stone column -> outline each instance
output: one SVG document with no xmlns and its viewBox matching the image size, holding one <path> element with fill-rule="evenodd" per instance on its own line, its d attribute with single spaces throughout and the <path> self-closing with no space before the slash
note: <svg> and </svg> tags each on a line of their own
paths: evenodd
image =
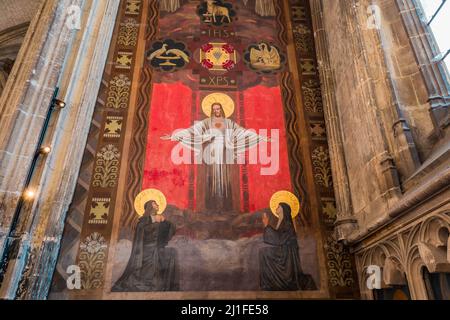
<svg viewBox="0 0 450 320">
<path fill-rule="evenodd" d="M 347 169 L 342 139 L 342 133 L 339 112 L 335 95 L 336 85 L 328 51 L 327 44 L 328 41 L 326 32 L 323 25 L 323 11 L 322 0 L 310 0 L 315 41 L 321 79 L 326 127 L 327 127 L 328 138 L 330 150 L 330 156 L 332 164 L 333 180 L 336 197 L 337 207 L 337 218 L 335 223 L 338 240 L 344 240 L 349 233 L 353 231 L 356 226 L 357 221 L 354 217 L 350 194 Z"/>
<path fill-rule="evenodd" d="M 31 25 L 15 65 L 0 102 L 0 255 L 4 251 L 12 220 L 36 146 L 38 136 L 55 87 L 61 87 L 60 99 L 67 101 L 67 107 L 55 115 L 50 127 L 46 142 L 52 146 L 53 151 L 43 162 L 33 182 L 37 195 L 36 199 L 21 212 L 20 232 L 17 236 L 20 244 L 16 253 L 10 261 L 1 288 L 0 297 L 8 299 L 18 298 L 45 298 L 51 281 L 67 209 L 71 201 L 100 83 L 120 0 L 45 0 Z M 77 16 L 78 12 L 73 10 L 74 4 L 81 9 L 81 30 L 76 30 L 66 21 Z M 24 283 L 28 291 L 16 290 Z"/>
<path fill-rule="evenodd" d="M 367 9 L 372 2 L 365 0 L 357 2 L 345 0 L 327 1 L 311 0 L 321 76 L 325 100 L 325 112 L 332 157 L 332 163 L 338 207 L 337 231 L 341 240 L 347 239 L 358 221 L 358 227 L 369 225 L 385 216 L 389 207 L 398 201 L 402 194 L 400 183 L 400 177 L 411 175 L 418 164 L 413 144 L 407 136 L 406 127 L 402 121 L 402 130 L 395 128 L 397 121 L 401 120 L 395 93 L 385 59 L 384 47 L 376 30 L 367 28 Z"/>
<path fill-rule="evenodd" d="M 432 147 L 426 136 L 434 130 L 432 120 L 427 110 L 429 106 L 426 82 L 422 78 L 422 62 L 417 63 L 412 44 L 413 39 L 409 39 L 402 15 L 411 14 L 417 19 L 417 11 L 397 6 L 414 0 L 395 1 L 367 0 L 344 0 L 328 1 L 310 0 L 315 12 L 316 43 L 321 62 L 321 75 L 324 89 L 328 134 L 332 147 L 333 167 L 337 192 L 338 206 L 344 208 L 347 203 L 344 194 L 350 194 L 354 217 L 358 222 L 358 228 L 349 235 L 349 231 L 341 231 L 338 218 L 338 230 L 340 237 L 352 242 L 357 241 L 381 225 L 392 220 L 389 212 L 398 205 L 404 194 L 412 184 L 410 180 L 417 176 L 421 161 L 429 162 Z M 444 89 L 445 79 L 433 79 L 436 88 Z M 350 192 L 345 192 L 345 178 Z M 348 168 L 346 173 L 340 161 Z M 378 17 L 375 8 L 380 8 Z"/>
<path fill-rule="evenodd" d="M 60 35 L 50 32 L 54 17 L 58 11 L 57 1 L 44 1 L 31 25 L 9 79 L 0 100 L 0 256 L 3 256 L 7 238 L 9 234 L 15 210 L 22 193 L 29 167 L 35 152 L 39 134 L 43 124 L 45 115 L 57 82 L 57 73 L 62 65 L 62 60 L 65 53 L 65 48 L 57 50 L 64 41 L 68 42 L 68 32 Z M 60 19 L 59 29 L 63 24 Z"/>
</svg>

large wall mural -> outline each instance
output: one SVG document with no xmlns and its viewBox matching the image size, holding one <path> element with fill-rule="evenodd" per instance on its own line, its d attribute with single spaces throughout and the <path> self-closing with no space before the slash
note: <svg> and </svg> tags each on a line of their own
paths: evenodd
<svg viewBox="0 0 450 320">
<path fill-rule="evenodd" d="M 335 206 L 322 103 L 307 1 L 240 0 L 233 1 L 123 0 L 74 199 L 69 213 L 50 298 L 206 298 L 210 297 L 257 298 L 303 298 L 330 297 L 337 294 L 351 296 L 354 288 L 352 262 L 342 245 L 335 242 L 332 231 L 335 215 Z M 81 273 L 81 290 L 68 290 L 66 283 L 70 265 L 79 266 Z"/>
</svg>

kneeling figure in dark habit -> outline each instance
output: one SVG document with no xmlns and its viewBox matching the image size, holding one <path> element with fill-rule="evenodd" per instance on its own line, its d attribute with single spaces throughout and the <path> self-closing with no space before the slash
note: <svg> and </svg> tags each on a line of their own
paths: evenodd
<svg viewBox="0 0 450 320">
<path fill-rule="evenodd" d="M 291 214 L 291 207 L 285 203 L 280 203 L 277 209 L 278 222 L 275 228 L 269 225 L 269 219 L 266 213 L 263 217 L 263 222 L 265 227 L 264 234 L 264 242 L 272 246 L 260 249 L 260 286 L 263 291 L 288 291 L 311 290 L 318 290 L 311 275 L 303 273 L 300 262 L 299 248 Z"/>
<path fill-rule="evenodd" d="M 132 250 L 129 262 L 123 274 L 113 287 L 113 291 L 120 292 L 150 292 L 179 291 L 177 272 L 177 262 L 175 248 L 165 248 L 174 235 L 176 230 L 175 226 L 170 222 L 166 220 L 162 214 L 158 216 L 159 204 L 155 201 L 151 200 L 145 204 L 145 213 L 139 220 L 134 238 Z"/>
</svg>

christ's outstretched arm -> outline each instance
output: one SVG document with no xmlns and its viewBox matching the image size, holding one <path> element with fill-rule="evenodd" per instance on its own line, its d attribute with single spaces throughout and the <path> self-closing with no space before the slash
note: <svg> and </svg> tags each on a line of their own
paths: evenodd
<svg viewBox="0 0 450 320">
<path fill-rule="evenodd" d="M 258 135 L 254 130 L 246 129 L 240 126 L 236 123 L 230 120 L 229 126 L 230 134 L 228 138 L 229 141 L 238 154 L 257 145 L 261 142 L 271 142 L 272 140 L 266 136 Z"/>
<path fill-rule="evenodd" d="M 201 152 L 203 144 L 212 140 L 213 136 L 208 128 L 208 123 L 209 119 L 195 123 L 192 127 L 186 129 L 176 130 L 172 135 L 168 134 L 161 137 L 162 140 L 171 141 L 176 141 L 180 143 L 188 148 L 193 150 L 197 152 Z"/>
</svg>

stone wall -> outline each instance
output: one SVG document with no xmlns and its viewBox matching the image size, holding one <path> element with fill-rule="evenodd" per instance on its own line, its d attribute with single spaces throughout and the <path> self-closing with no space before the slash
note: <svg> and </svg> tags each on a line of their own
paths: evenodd
<svg viewBox="0 0 450 320">
<path fill-rule="evenodd" d="M 42 0 L 29 1 L 25 0 L 14 1 L 8 0 L 0 0 L 0 9 L 2 13 L 0 17 L 0 97 L 2 93 L 19 51 L 29 26 L 30 22 L 37 12 Z"/>
<path fill-rule="evenodd" d="M 392 86 L 394 97 L 394 103 L 397 104 L 403 118 L 411 130 L 413 140 L 422 161 L 426 159 L 430 154 L 433 144 L 430 138 L 434 131 L 432 115 L 429 111 L 430 107 L 429 100 L 429 94 L 412 46 L 399 9 L 395 1 L 376 1 L 375 3 L 380 6 L 381 15 L 379 35 L 381 44 L 385 55 L 386 67 Z M 409 176 L 406 173 L 404 177 Z"/>
<path fill-rule="evenodd" d="M 46 297 L 54 268 L 67 209 L 72 197 L 92 114 L 101 80 L 118 6 L 119 0 L 98 1 L 94 0 L 47 0 L 42 3 L 30 26 L 0 101 L 0 255 L 5 263 L 0 267 L 1 281 L 0 298 L 42 299 Z M 68 102 L 67 108 L 53 112 L 44 140 L 55 151 L 44 157 L 39 156 L 31 182 L 31 186 L 36 194 L 34 201 L 26 202 L 19 211 L 17 206 L 23 199 L 23 192 L 27 182 L 28 171 L 36 155 L 36 147 L 56 87 L 59 87 L 59 98 Z M 75 5 L 80 7 L 81 29 L 75 28 L 66 21 L 70 8 Z"/>
<path fill-rule="evenodd" d="M 25 23 L 30 22 L 38 10 L 43 0 L 0 0 L 0 9 L 2 13 L 0 17 L 0 31 Z"/>
<path fill-rule="evenodd" d="M 336 230 L 340 240 L 350 244 L 356 253 L 361 292 L 366 299 L 374 298 L 365 285 L 367 267 L 373 263 L 385 269 L 387 287 L 397 283 L 388 281 L 389 276 L 396 277 L 399 283 L 408 285 L 413 299 L 427 299 L 419 266 L 426 266 L 430 272 L 446 270 L 446 258 L 449 224 L 448 216 L 450 141 L 448 133 L 449 86 L 443 69 L 431 61 L 436 52 L 430 32 L 422 20 L 416 0 L 378 1 L 311 0 L 325 105 L 336 194 L 338 194 Z M 429 260 L 434 254 L 434 262 L 441 261 L 437 269 Z M 374 9 L 378 8 L 380 15 L 374 15 Z M 428 251 L 433 253 L 427 257 Z"/>
</svg>

